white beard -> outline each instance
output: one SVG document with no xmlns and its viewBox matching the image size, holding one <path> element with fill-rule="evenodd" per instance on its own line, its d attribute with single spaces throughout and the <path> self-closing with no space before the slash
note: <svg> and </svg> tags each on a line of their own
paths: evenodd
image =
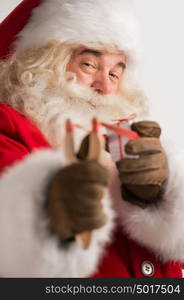
<svg viewBox="0 0 184 300">
<path fill-rule="evenodd" d="M 68 75 L 70 78 L 71 74 L 66 73 L 66 77 L 62 79 L 59 86 L 54 88 L 48 87 L 47 78 L 42 77 L 37 80 L 38 83 L 33 87 L 29 87 L 23 90 L 22 98 L 24 102 L 22 112 L 28 116 L 33 121 L 46 137 L 50 144 L 55 148 L 62 147 L 64 135 L 65 135 L 65 121 L 69 118 L 73 123 L 78 124 L 86 130 L 76 129 L 77 138 L 76 141 L 76 147 L 78 148 L 81 140 L 91 128 L 91 120 L 95 117 L 102 122 L 112 123 L 115 120 L 126 118 L 131 114 L 136 113 L 137 117 L 143 117 L 147 110 L 145 102 L 141 94 L 137 93 L 136 95 L 132 94 L 129 98 L 121 94 L 117 95 L 110 95 L 104 96 L 100 95 L 92 89 L 77 83 L 74 74 L 72 80 L 68 81 Z"/>
</svg>

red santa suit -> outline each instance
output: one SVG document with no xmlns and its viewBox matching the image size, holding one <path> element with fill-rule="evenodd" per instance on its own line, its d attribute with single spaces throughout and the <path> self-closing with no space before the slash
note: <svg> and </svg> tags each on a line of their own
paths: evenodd
<svg viewBox="0 0 184 300">
<path fill-rule="evenodd" d="M 172 150 L 163 138 L 163 143 L 168 155 L 170 173 L 164 196 L 164 200 L 156 206 L 151 206 L 144 209 L 121 200 L 117 169 L 113 168 L 114 175 L 111 190 L 107 192 L 102 200 L 104 210 L 108 217 L 108 222 L 101 228 L 93 231 L 92 241 L 88 249 L 83 250 L 73 241 L 67 246 L 62 244 L 58 238 L 49 232 L 49 221 L 44 210 L 44 197 L 47 184 L 54 173 L 67 164 L 63 152 L 52 148 L 44 136 L 34 124 L 24 116 L 2 102 L 0 106 L 0 166 L 1 170 L 0 193 L 1 202 L 0 219 L 0 238 L 1 242 L 0 265 L 0 276 L 39 277 L 182 277 L 182 265 L 184 261 L 184 240 L 183 236 L 184 228 L 183 214 L 184 208 L 184 189 L 183 185 L 184 173 L 184 159 Z M 23 6 L 28 7 L 28 1 L 23 1 L 15 12 L 21 11 Z M 7 50 L 7 47 L 3 46 L 1 50 L 3 57 Z M 9 21 L 9 17 L 2 25 L 4 30 Z M 40 1 L 33 1 L 34 5 Z"/>
<path fill-rule="evenodd" d="M 31 222 L 24 220 L 31 213 L 25 206 L 30 204 L 21 203 L 21 198 L 17 199 L 16 193 L 23 197 L 22 201 L 28 201 L 27 198 L 32 201 L 27 195 L 22 194 L 25 187 L 24 182 L 26 174 L 33 183 L 31 199 L 34 194 L 34 186 L 38 184 L 38 180 L 35 174 L 40 174 L 42 164 L 41 160 L 46 161 L 54 158 L 53 163 L 58 159 L 60 163 L 59 154 L 56 158 L 51 147 L 42 134 L 27 118 L 1 102 L 0 107 L 0 152 L 1 160 L 0 162 L 1 174 L 4 174 L 2 181 L 2 185 L 5 190 L 3 195 L 10 194 L 12 197 L 11 201 L 12 209 L 9 206 L 9 199 L 4 198 L 2 201 L 6 210 L 1 209 L 1 215 L 5 214 L 4 218 L 0 222 L 2 228 L 11 227 L 6 231 L 12 230 L 9 236 L 0 236 L 4 246 L 7 247 L 10 243 L 13 247 L 13 241 L 7 241 L 13 234 L 16 241 L 14 245 L 13 251 L 23 251 L 27 257 L 22 257 L 23 261 L 17 261 L 13 276 L 18 276 L 20 269 L 22 273 L 23 264 L 26 264 L 26 274 L 33 276 L 39 276 L 39 266 L 42 265 L 41 261 L 44 257 L 35 258 L 33 254 L 40 243 L 35 236 L 32 245 L 30 241 L 35 232 L 30 232 L 39 224 L 33 224 L 33 219 Z M 114 228 L 110 243 L 108 241 L 107 246 L 102 247 L 103 253 L 99 255 L 99 260 L 95 263 L 97 272 L 84 274 L 89 277 L 146 277 L 181 277 L 181 266 L 177 263 L 167 262 L 162 264 L 156 257 L 153 252 L 140 245 L 127 236 L 122 228 Z M 16 253 L 12 253 L 12 248 L 6 250 L 6 260 L 2 253 L 0 257 L 2 275 L 7 275 L 11 274 L 11 256 L 20 257 Z M 66 254 L 63 253 L 63 257 L 57 261 L 58 267 L 60 269 L 59 265 L 62 265 L 68 254 L 66 249 Z M 66 270 L 61 273 L 57 273 L 57 276 L 67 277 L 72 275 Z M 25 244 L 27 239 L 31 239 L 27 242 L 32 248 L 32 254 L 26 253 L 29 250 Z M 14 205 L 21 212 L 20 220 L 13 213 L 17 214 Z M 37 262 L 36 270 L 31 271 L 31 263 Z M 52 276 L 52 271 L 45 273 L 46 276 Z M 49 172 L 53 172 L 56 166 L 49 168 Z M 80 272 L 76 271 L 75 276 L 81 276 Z M 29 164 L 32 160 L 32 165 L 29 169 Z M 80 249 L 76 249 L 76 252 L 83 251 Z M 77 255 L 73 249 L 73 256 Z M 10 271 L 6 270 L 8 264 Z M 51 255 L 55 256 L 52 252 L 50 248 Z M 33 226 L 32 230 L 28 226 Z M 40 250 L 44 252 L 44 247 Z M 90 259 L 90 249 L 88 254 Z M 78 264 L 81 264 L 80 258 Z M 18 191 L 14 191 L 17 187 Z M 40 274 L 44 276 L 44 272 Z M 5 265 L 2 269 L 2 264 Z M 48 237 L 48 244 L 50 242 Z"/>
</svg>

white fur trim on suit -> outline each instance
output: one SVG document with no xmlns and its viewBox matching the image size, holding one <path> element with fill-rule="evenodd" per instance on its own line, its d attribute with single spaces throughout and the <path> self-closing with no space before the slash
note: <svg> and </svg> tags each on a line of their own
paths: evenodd
<svg viewBox="0 0 184 300">
<path fill-rule="evenodd" d="M 65 166 L 65 160 L 61 152 L 46 150 L 40 150 L 28 156 L 22 161 L 17 163 L 5 172 L 0 182 L 0 240 L 1 244 L 0 251 L 0 276 L 7 277 L 83 277 L 90 276 L 95 271 L 106 244 L 109 240 L 113 222 L 113 213 L 110 207 L 109 195 L 107 193 L 102 200 L 103 209 L 108 217 L 108 223 L 101 228 L 93 231 L 91 246 L 86 250 L 82 250 L 74 241 L 66 247 L 62 246 L 57 237 L 49 232 L 48 227 L 49 220 L 45 214 L 43 209 L 45 189 L 50 177 L 60 168 Z"/>
<path fill-rule="evenodd" d="M 162 143 L 168 155 L 169 169 L 169 177 L 163 200 L 157 206 L 151 205 L 144 209 L 121 200 L 117 201 L 117 207 L 121 224 L 128 234 L 135 240 L 149 248 L 163 261 L 179 261 L 184 263 L 184 152 L 179 149 L 174 149 L 174 145 L 165 140 Z"/>
<path fill-rule="evenodd" d="M 51 40 L 56 40 L 63 42 L 85 45 L 98 42 L 109 45 L 115 44 L 119 50 L 123 50 L 129 59 L 130 62 L 137 60 L 140 55 L 140 48 L 139 35 L 137 25 L 131 9 L 130 0 L 53 0 L 44 0 L 38 7 L 33 10 L 32 16 L 22 31 L 18 35 L 19 39 L 17 43 L 17 49 L 21 50 L 27 48 L 34 46 L 38 47 L 43 45 Z"/>
</svg>

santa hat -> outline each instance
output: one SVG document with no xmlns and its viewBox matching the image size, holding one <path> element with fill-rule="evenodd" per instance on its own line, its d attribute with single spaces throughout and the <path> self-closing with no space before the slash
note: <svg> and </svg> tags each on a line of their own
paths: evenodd
<svg viewBox="0 0 184 300">
<path fill-rule="evenodd" d="M 83 45 L 99 42 L 106 45 L 114 45 L 125 53 L 129 62 L 134 64 L 140 56 L 140 48 L 138 28 L 132 10 L 131 4 L 132 0 L 25 0 L 1 23 L 0 30 L 1 37 L 0 52 L 1 57 L 7 55 L 13 44 L 17 48 L 17 52 L 34 46 L 39 47 L 52 40 Z"/>
</svg>

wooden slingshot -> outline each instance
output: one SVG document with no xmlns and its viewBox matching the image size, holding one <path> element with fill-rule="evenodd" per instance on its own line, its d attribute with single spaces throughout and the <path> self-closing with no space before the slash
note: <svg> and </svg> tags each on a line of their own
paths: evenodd
<svg viewBox="0 0 184 300">
<path fill-rule="evenodd" d="M 88 154 L 86 159 L 89 160 L 95 160 L 99 161 L 100 159 L 101 152 L 103 147 L 102 146 L 101 140 L 99 136 L 99 122 L 94 118 L 92 122 L 92 130 L 89 136 L 89 145 Z M 73 135 L 74 127 L 70 119 L 69 118 L 66 122 L 66 126 L 65 147 L 65 152 L 66 158 L 69 163 L 76 163 L 79 161 L 76 156 L 74 146 L 74 139 Z M 92 236 L 92 232 L 90 231 L 86 231 L 76 235 L 75 238 L 76 242 L 79 244 L 82 249 L 86 249 L 89 247 L 91 240 Z"/>
</svg>

